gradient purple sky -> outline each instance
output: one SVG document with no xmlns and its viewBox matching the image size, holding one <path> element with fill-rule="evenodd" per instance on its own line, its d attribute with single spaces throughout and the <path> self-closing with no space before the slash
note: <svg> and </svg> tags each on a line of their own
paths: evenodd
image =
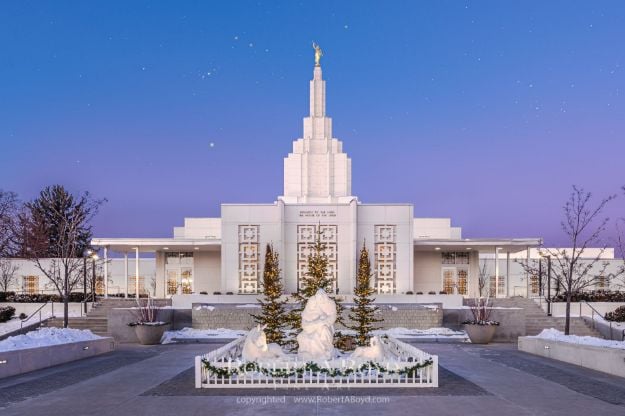
<svg viewBox="0 0 625 416">
<path fill-rule="evenodd" d="M 454 225 L 463 227 L 465 237 L 544 237 L 548 245 L 565 245 L 559 226 L 561 210 L 573 183 L 585 187 L 599 197 L 618 192 L 625 181 L 625 2 L 534 1 L 517 3 L 496 1 L 378 2 L 168 2 L 19 2 L 3 3 L 0 20 L 0 188 L 17 192 L 23 200 L 33 198 L 43 186 L 60 182 L 76 193 L 85 190 L 109 200 L 95 221 L 95 234 L 101 237 L 168 236 L 185 216 L 218 216 L 221 202 L 271 202 L 282 193 L 282 161 L 301 132 L 301 118 L 307 114 L 308 86 L 313 67 L 312 39 L 324 48 L 323 69 L 327 82 L 328 113 L 334 120 L 334 132 L 353 161 L 353 192 L 364 202 L 414 203 L 416 217 L 451 217 Z M 625 198 L 622 194 L 609 209 L 610 217 L 625 216 Z"/>
</svg>

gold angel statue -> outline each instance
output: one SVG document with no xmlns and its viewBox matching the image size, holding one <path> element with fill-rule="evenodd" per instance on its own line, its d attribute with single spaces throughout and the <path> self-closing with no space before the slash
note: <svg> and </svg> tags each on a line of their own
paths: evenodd
<svg viewBox="0 0 625 416">
<path fill-rule="evenodd" d="M 313 41 L 312 46 L 315 51 L 315 66 L 320 66 L 320 60 L 323 55 L 323 53 L 319 45 L 314 42 Z"/>
</svg>

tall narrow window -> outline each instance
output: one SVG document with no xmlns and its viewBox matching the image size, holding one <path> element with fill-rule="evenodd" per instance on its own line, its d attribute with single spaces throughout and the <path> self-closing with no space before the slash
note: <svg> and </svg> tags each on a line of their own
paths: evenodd
<svg viewBox="0 0 625 416">
<path fill-rule="evenodd" d="M 376 289 L 378 293 L 395 293 L 396 289 L 396 225 L 375 225 L 375 245 L 374 260 Z"/>
<path fill-rule="evenodd" d="M 259 229 L 260 225 L 240 225 L 238 238 L 239 244 L 239 292 L 249 294 L 258 293 L 259 287 L 260 268 L 259 264 L 260 260 L 259 249 L 260 242 Z"/>
<path fill-rule="evenodd" d="M 540 288 L 540 284 L 539 279 L 537 275 L 531 275 L 530 278 L 530 285 L 531 295 L 535 296 L 539 295 Z"/>
</svg>

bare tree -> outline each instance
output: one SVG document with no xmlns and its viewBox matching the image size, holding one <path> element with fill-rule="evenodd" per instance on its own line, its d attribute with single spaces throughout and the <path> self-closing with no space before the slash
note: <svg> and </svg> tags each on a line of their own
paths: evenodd
<svg viewBox="0 0 625 416">
<path fill-rule="evenodd" d="M 14 247 L 13 247 L 15 223 L 19 207 L 18 195 L 13 192 L 7 191 L 0 189 L 0 257 L 7 257 L 12 255 Z"/>
<path fill-rule="evenodd" d="M 487 271 L 487 266 L 486 262 L 483 262 L 481 266 L 479 267 L 478 272 L 478 287 L 479 297 L 481 298 L 485 296 L 484 292 L 489 282 L 489 277 Z"/>
<path fill-rule="evenodd" d="M 19 268 L 19 266 L 11 261 L 10 259 L 0 258 L 0 291 L 7 292 L 12 284 L 16 282 L 17 278 L 16 273 Z"/>
<path fill-rule="evenodd" d="M 570 333 L 570 304 L 573 295 L 596 284 L 600 277 L 604 276 L 609 263 L 602 260 L 603 254 L 607 247 L 602 240 L 602 236 L 610 219 L 603 216 L 604 209 L 617 195 L 611 195 L 601 200 L 595 205 L 592 201 L 592 194 L 574 185 L 573 190 L 563 208 L 564 218 L 561 222 L 561 227 L 568 241 L 569 248 L 563 249 L 540 248 L 540 252 L 545 257 L 550 256 L 552 263 L 551 276 L 556 285 L 556 293 L 563 289 L 566 299 L 565 335 Z M 526 271 L 533 275 L 538 273 L 534 265 L 521 263 Z M 590 247 L 599 246 L 599 250 L 590 257 L 582 257 Z"/>
<path fill-rule="evenodd" d="M 610 276 L 610 280 L 614 280 L 616 278 L 620 276 L 621 277 L 621 281 L 615 285 L 621 288 L 625 287 L 625 218 L 619 218 L 616 222 L 616 227 L 617 235 L 616 239 L 615 244 L 617 250 L 617 254 L 620 258 L 622 263 L 615 273 Z"/>
<path fill-rule="evenodd" d="M 64 328 L 68 325 L 69 294 L 82 284 L 82 273 L 83 257 L 91 237 L 91 229 L 89 222 L 96 214 L 104 200 L 95 200 L 87 193 L 76 198 L 61 186 L 55 185 L 44 189 L 35 200 L 26 204 L 26 211 L 20 218 L 21 229 L 24 234 L 21 239 L 27 256 L 46 277 L 62 298 L 64 305 Z"/>
</svg>

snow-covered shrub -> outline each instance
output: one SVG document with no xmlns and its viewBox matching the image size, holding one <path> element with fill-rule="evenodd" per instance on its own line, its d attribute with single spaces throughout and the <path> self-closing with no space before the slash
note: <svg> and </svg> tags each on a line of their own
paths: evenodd
<svg viewBox="0 0 625 416">
<path fill-rule="evenodd" d="M 0 307 L 0 323 L 9 321 L 14 315 L 15 313 L 15 308 L 10 306 L 6 306 L 4 307 Z"/>
<path fill-rule="evenodd" d="M 612 312 L 610 312 L 606 313 L 605 318 L 607 321 L 624 322 L 625 322 L 625 306 L 621 306 L 617 308 Z"/>
</svg>

